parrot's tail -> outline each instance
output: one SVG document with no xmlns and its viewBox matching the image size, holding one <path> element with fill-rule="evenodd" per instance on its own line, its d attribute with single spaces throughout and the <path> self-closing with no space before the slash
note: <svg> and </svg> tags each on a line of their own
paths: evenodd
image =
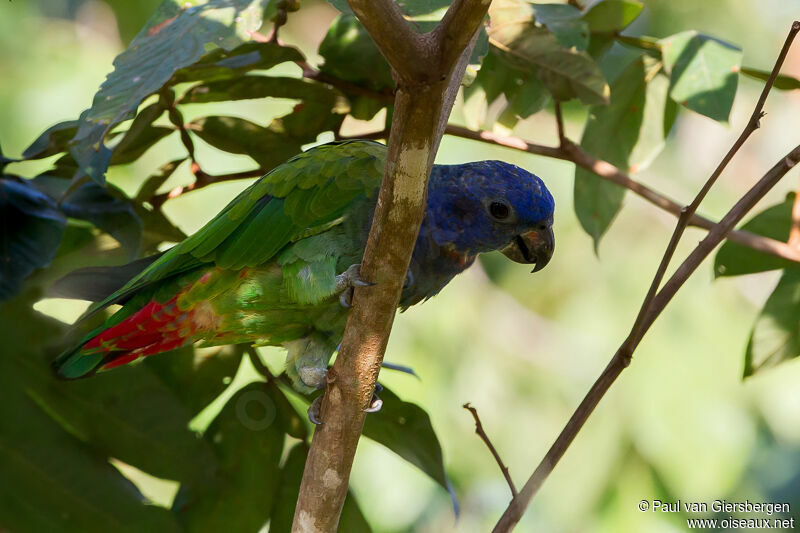
<svg viewBox="0 0 800 533">
<path fill-rule="evenodd" d="M 180 312 L 176 303 L 177 297 L 165 303 L 152 300 L 142 308 L 126 317 L 115 320 L 116 316 L 112 316 L 105 325 L 91 332 L 75 347 L 62 353 L 53 363 L 54 368 L 59 377 L 73 379 L 89 376 L 95 373 L 129 363 L 146 356 L 176 349 L 192 342 L 199 328 L 191 313 Z"/>
</svg>

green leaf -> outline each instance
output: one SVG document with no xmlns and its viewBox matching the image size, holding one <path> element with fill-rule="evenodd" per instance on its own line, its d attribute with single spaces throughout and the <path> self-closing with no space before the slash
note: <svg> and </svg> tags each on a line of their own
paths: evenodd
<svg viewBox="0 0 800 533">
<path fill-rule="evenodd" d="M 290 533 L 308 450 L 308 446 L 304 443 L 298 443 L 290 450 L 282 467 L 277 491 L 270 516 L 269 533 Z M 350 533 L 370 533 L 371 529 L 364 518 L 352 493 L 348 492 L 339 522 L 338 531 Z"/>
<path fill-rule="evenodd" d="M 141 102 L 166 84 L 177 70 L 198 61 L 209 49 L 219 47 L 229 50 L 249 39 L 249 32 L 258 29 L 266 0 L 196 0 L 190 3 L 179 0 L 165 0 L 146 26 L 133 40 L 127 50 L 114 59 L 114 68 L 95 96 L 91 108 L 82 115 L 79 129 L 73 140 L 71 151 L 83 172 L 102 185 L 108 162 L 101 158 L 96 160 L 91 154 L 103 151 L 104 136 L 117 124 L 131 117 Z"/>
<path fill-rule="evenodd" d="M 241 389 L 231 398 L 207 430 L 203 440 L 213 447 L 220 465 L 217 478 L 212 482 L 182 485 L 172 508 L 188 532 L 211 532 L 250 533 L 258 531 L 269 519 L 272 503 L 278 490 L 279 468 L 285 436 L 279 424 L 275 423 L 276 412 L 265 389 L 275 386 L 258 381 Z"/>
<path fill-rule="evenodd" d="M 0 301 L 3 301 L 18 291 L 22 283 L 35 269 L 49 265 L 55 255 L 62 237 L 66 223 L 66 218 L 48 196 L 34 188 L 30 182 L 0 176 Z"/>
<path fill-rule="evenodd" d="M 670 74 L 670 98 L 692 110 L 716 120 L 726 122 L 735 96 L 742 56 L 741 50 L 733 45 L 695 31 L 688 31 L 665 38 L 659 41 L 662 51 L 665 68 Z"/>
<path fill-rule="evenodd" d="M 2 390 L 0 405 L 0 477 L 4 480 L 0 485 L 0 521 L 9 531 L 39 533 L 86 533 L 115 531 L 131 533 L 145 531 L 174 532 L 179 531 L 175 520 L 166 509 L 146 505 L 135 487 L 105 460 L 62 430 L 24 393 L 16 375 L 0 361 Z"/>
<path fill-rule="evenodd" d="M 638 17 L 644 7 L 642 3 L 634 0 L 604 0 L 593 5 L 583 16 L 583 20 L 588 23 L 591 31 L 600 33 L 620 31 L 625 28 Z"/>
<path fill-rule="evenodd" d="M 383 404 L 381 411 L 368 416 L 364 428 L 363 435 L 385 446 L 418 468 L 450 493 L 454 506 L 458 505 L 445 471 L 441 447 L 431 424 L 428 414 L 420 407 L 412 403 L 403 401 L 385 387 L 381 393 Z"/>
<path fill-rule="evenodd" d="M 326 61 L 320 68 L 321 72 L 349 82 L 369 90 L 389 94 L 393 91 L 394 83 L 389 65 L 383 57 L 367 32 L 352 14 L 342 14 L 334 20 L 319 47 L 318 52 Z M 352 113 L 354 117 L 363 120 L 370 120 L 385 104 L 374 99 L 359 95 L 347 94 L 351 101 Z"/>
<path fill-rule="evenodd" d="M 748 344 L 745 356 L 744 377 L 748 377 L 763 369 L 773 367 L 782 362 L 797 357 L 800 353 L 800 296 L 800 270 L 793 268 L 785 270 L 783 276 L 770 296 L 755 323 Z"/>
<path fill-rule="evenodd" d="M 628 159 L 628 167 L 631 173 L 638 173 L 648 167 L 664 148 L 666 136 L 671 128 L 675 117 L 668 114 L 671 109 L 675 109 L 675 102 L 668 98 L 669 81 L 667 77 L 661 73 L 661 63 L 645 56 L 643 58 L 645 66 L 646 86 L 645 102 L 641 126 L 639 132 L 639 137 Z"/>
<path fill-rule="evenodd" d="M 797 265 L 793 262 L 726 240 L 720 248 L 715 257 L 714 266 L 715 277 L 734 276 L 792 267 Z M 744 224 L 740 229 L 783 242 L 788 240 L 792 224 L 792 210 L 795 199 L 795 193 L 790 193 L 782 203 L 772 206 L 757 214 Z"/>
<path fill-rule="evenodd" d="M 165 109 L 161 101 L 148 106 L 138 113 L 128 130 L 124 134 L 120 142 L 114 147 L 112 156 L 109 164 L 114 165 L 130 163 L 137 159 L 154 144 L 174 131 L 170 128 L 151 125 L 155 120 L 159 118 Z"/>
<path fill-rule="evenodd" d="M 24 159 L 41 159 L 67 150 L 69 141 L 73 138 L 78 129 L 79 121 L 73 120 L 59 123 L 52 126 L 46 130 L 24 151 L 22 155 Z"/>
<path fill-rule="evenodd" d="M 534 11 L 526 3 L 513 0 L 501 0 L 492 4 L 490 11 L 492 23 L 489 29 L 490 43 L 503 52 L 502 57 L 516 67 L 528 72 L 534 72 L 557 100 L 564 101 L 577 97 L 585 104 L 594 105 L 602 105 L 608 102 L 608 86 L 599 68 L 586 52 L 562 46 L 555 34 L 543 27 L 534 26 Z"/>
<path fill-rule="evenodd" d="M 30 384 L 18 365 L 21 360 L 29 364 L 40 363 L 46 373 L 51 374 L 40 353 L 49 342 L 63 334 L 64 325 L 31 309 L 32 304 L 42 296 L 34 289 L 0 305 L 0 336 L 4 343 L 0 361 L 0 480 L 0 523 L 4 529 L 21 533 L 87 533 L 115 531 L 135 533 L 141 531 L 178 532 L 175 521 L 168 511 L 146 504 L 137 489 L 108 463 L 107 459 L 63 430 L 31 393 Z"/>
<path fill-rule="evenodd" d="M 188 125 L 189 129 L 210 145 L 227 152 L 248 155 L 260 164 L 262 168 L 267 171 L 284 162 L 287 158 L 300 152 L 304 142 L 291 138 L 277 127 L 265 128 L 241 118 L 220 116 L 197 119 Z"/>
<path fill-rule="evenodd" d="M 96 376 L 91 379 L 71 381 L 58 380 L 44 361 L 27 359 L 18 363 L 24 374 L 29 394 L 75 436 L 86 442 L 105 457 L 114 457 L 158 477 L 179 480 L 208 480 L 216 464 L 208 444 L 189 430 L 188 425 L 192 415 L 163 383 L 141 364 Z"/>
<path fill-rule="evenodd" d="M 625 169 L 632 151 L 638 140 L 643 120 L 646 97 L 646 73 L 643 60 L 640 58 L 627 67 L 619 76 L 612 85 L 610 105 L 606 106 L 595 106 L 590 109 L 589 117 L 581 142 L 581 147 L 588 152 Z M 583 228 L 593 238 L 596 250 L 600 240 L 621 207 L 625 189 L 598 177 L 589 171 L 576 166 L 574 193 L 576 214 Z"/>
<path fill-rule="evenodd" d="M 568 4 L 529 4 L 533 11 L 533 16 L 537 22 L 547 27 L 556 37 L 561 45 L 567 48 L 574 47 L 578 50 L 586 50 L 589 43 L 589 26 L 583 19 L 580 10 Z"/>
<path fill-rule="evenodd" d="M 247 42 L 231 50 L 217 49 L 205 55 L 198 61 L 190 66 L 178 70 L 169 81 L 170 85 L 192 81 L 204 80 L 208 82 L 229 79 L 234 79 L 253 70 L 267 70 L 281 63 L 299 61 L 303 60 L 303 56 L 296 48 L 283 46 L 276 43 Z"/>
<path fill-rule="evenodd" d="M 800 89 L 800 80 L 791 76 L 779 74 L 774 81 L 773 88 L 781 90 L 791 90 Z M 746 67 L 742 67 L 740 73 L 746 76 L 763 81 L 767 81 L 771 73 L 769 72 L 753 68 Z"/>
<path fill-rule="evenodd" d="M 63 179 L 44 174 L 35 178 L 31 181 L 38 189 L 47 194 L 55 201 L 60 202 L 59 207 L 64 214 L 70 217 L 90 222 L 96 227 L 106 232 L 116 239 L 128 252 L 129 259 L 135 258 L 140 250 L 142 231 L 142 224 L 131 203 L 118 188 L 108 185 L 104 187 L 90 181 L 77 187 L 72 187 L 71 183 Z"/>
<path fill-rule="evenodd" d="M 145 358 L 142 364 L 162 381 L 186 408 L 193 417 L 209 404 L 225 390 L 235 375 L 241 360 L 241 349 L 234 346 L 227 346 L 196 351 L 192 345 L 159 356 Z"/>
<path fill-rule="evenodd" d="M 242 76 L 234 80 L 213 82 L 196 85 L 189 89 L 179 100 L 180 104 L 238 100 L 270 97 L 277 98 L 295 99 L 325 104 L 330 109 L 336 106 L 337 99 L 342 98 L 338 91 L 327 86 L 318 83 L 295 78 L 259 76 Z M 344 113 L 348 112 L 347 105 L 343 102 L 340 110 Z"/>
</svg>

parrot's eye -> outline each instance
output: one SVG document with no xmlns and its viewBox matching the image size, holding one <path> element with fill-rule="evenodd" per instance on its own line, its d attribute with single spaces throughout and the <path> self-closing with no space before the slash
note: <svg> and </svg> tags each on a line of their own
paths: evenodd
<svg viewBox="0 0 800 533">
<path fill-rule="evenodd" d="M 491 216 L 497 220 L 503 220 L 507 219 L 510 215 L 511 211 L 509 206 L 502 202 L 494 201 L 489 204 L 489 212 Z"/>
</svg>

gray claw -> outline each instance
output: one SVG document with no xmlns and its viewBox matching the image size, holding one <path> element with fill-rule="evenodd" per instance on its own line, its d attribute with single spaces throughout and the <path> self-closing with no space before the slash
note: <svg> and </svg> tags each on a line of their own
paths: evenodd
<svg viewBox="0 0 800 533">
<path fill-rule="evenodd" d="M 321 425 L 320 412 L 322 401 L 323 394 L 315 398 L 312 402 L 307 411 L 309 421 L 316 425 Z"/>
<path fill-rule="evenodd" d="M 383 389 L 382 385 L 376 383 L 374 392 L 369 406 L 362 411 L 368 413 L 374 413 L 380 411 L 382 407 L 383 403 L 382 399 L 378 395 Z"/>
<path fill-rule="evenodd" d="M 339 297 L 339 302 L 342 307 L 348 309 L 352 307 L 353 290 L 352 288 L 348 288 L 341 293 Z"/>
</svg>

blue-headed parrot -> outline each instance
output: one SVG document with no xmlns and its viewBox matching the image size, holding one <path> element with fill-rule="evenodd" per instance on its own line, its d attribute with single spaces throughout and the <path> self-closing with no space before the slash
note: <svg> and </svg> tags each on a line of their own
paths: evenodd
<svg viewBox="0 0 800 533">
<path fill-rule="evenodd" d="M 348 311 L 347 300 L 354 284 L 364 284 L 358 273 L 385 165 L 386 147 L 376 142 L 358 140 L 332 143 L 315 147 L 286 161 L 248 187 L 199 231 L 165 252 L 117 269 L 129 277 L 112 292 L 103 270 L 88 270 L 72 279 L 90 280 L 89 289 L 65 289 L 69 296 L 96 300 L 89 315 L 114 304 L 122 305 L 104 323 L 58 357 L 53 365 L 62 378 L 79 378 L 194 343 L 204 346 L 247 343 L 257 346 L 281 346 L 287 349 L 286 372 L 297 389 L 307 393 L 324 386 L 328 361 L 341 342 Z M 399 307 L 404 309 L 436 295 L 455 276 L 471 265 L 478 254 L 498 250 L 514 261 L 535 265 L 534 272 L 546 266 L 554 250 L 553 221 L 554 199 L 540 178 L 516 166 L 496 160 L 453 165 L 435 165 L 430 176 L 426 212 L 415 246 Z M 61 287 L 69 287 L 69 277 Z"/>
</svg>

